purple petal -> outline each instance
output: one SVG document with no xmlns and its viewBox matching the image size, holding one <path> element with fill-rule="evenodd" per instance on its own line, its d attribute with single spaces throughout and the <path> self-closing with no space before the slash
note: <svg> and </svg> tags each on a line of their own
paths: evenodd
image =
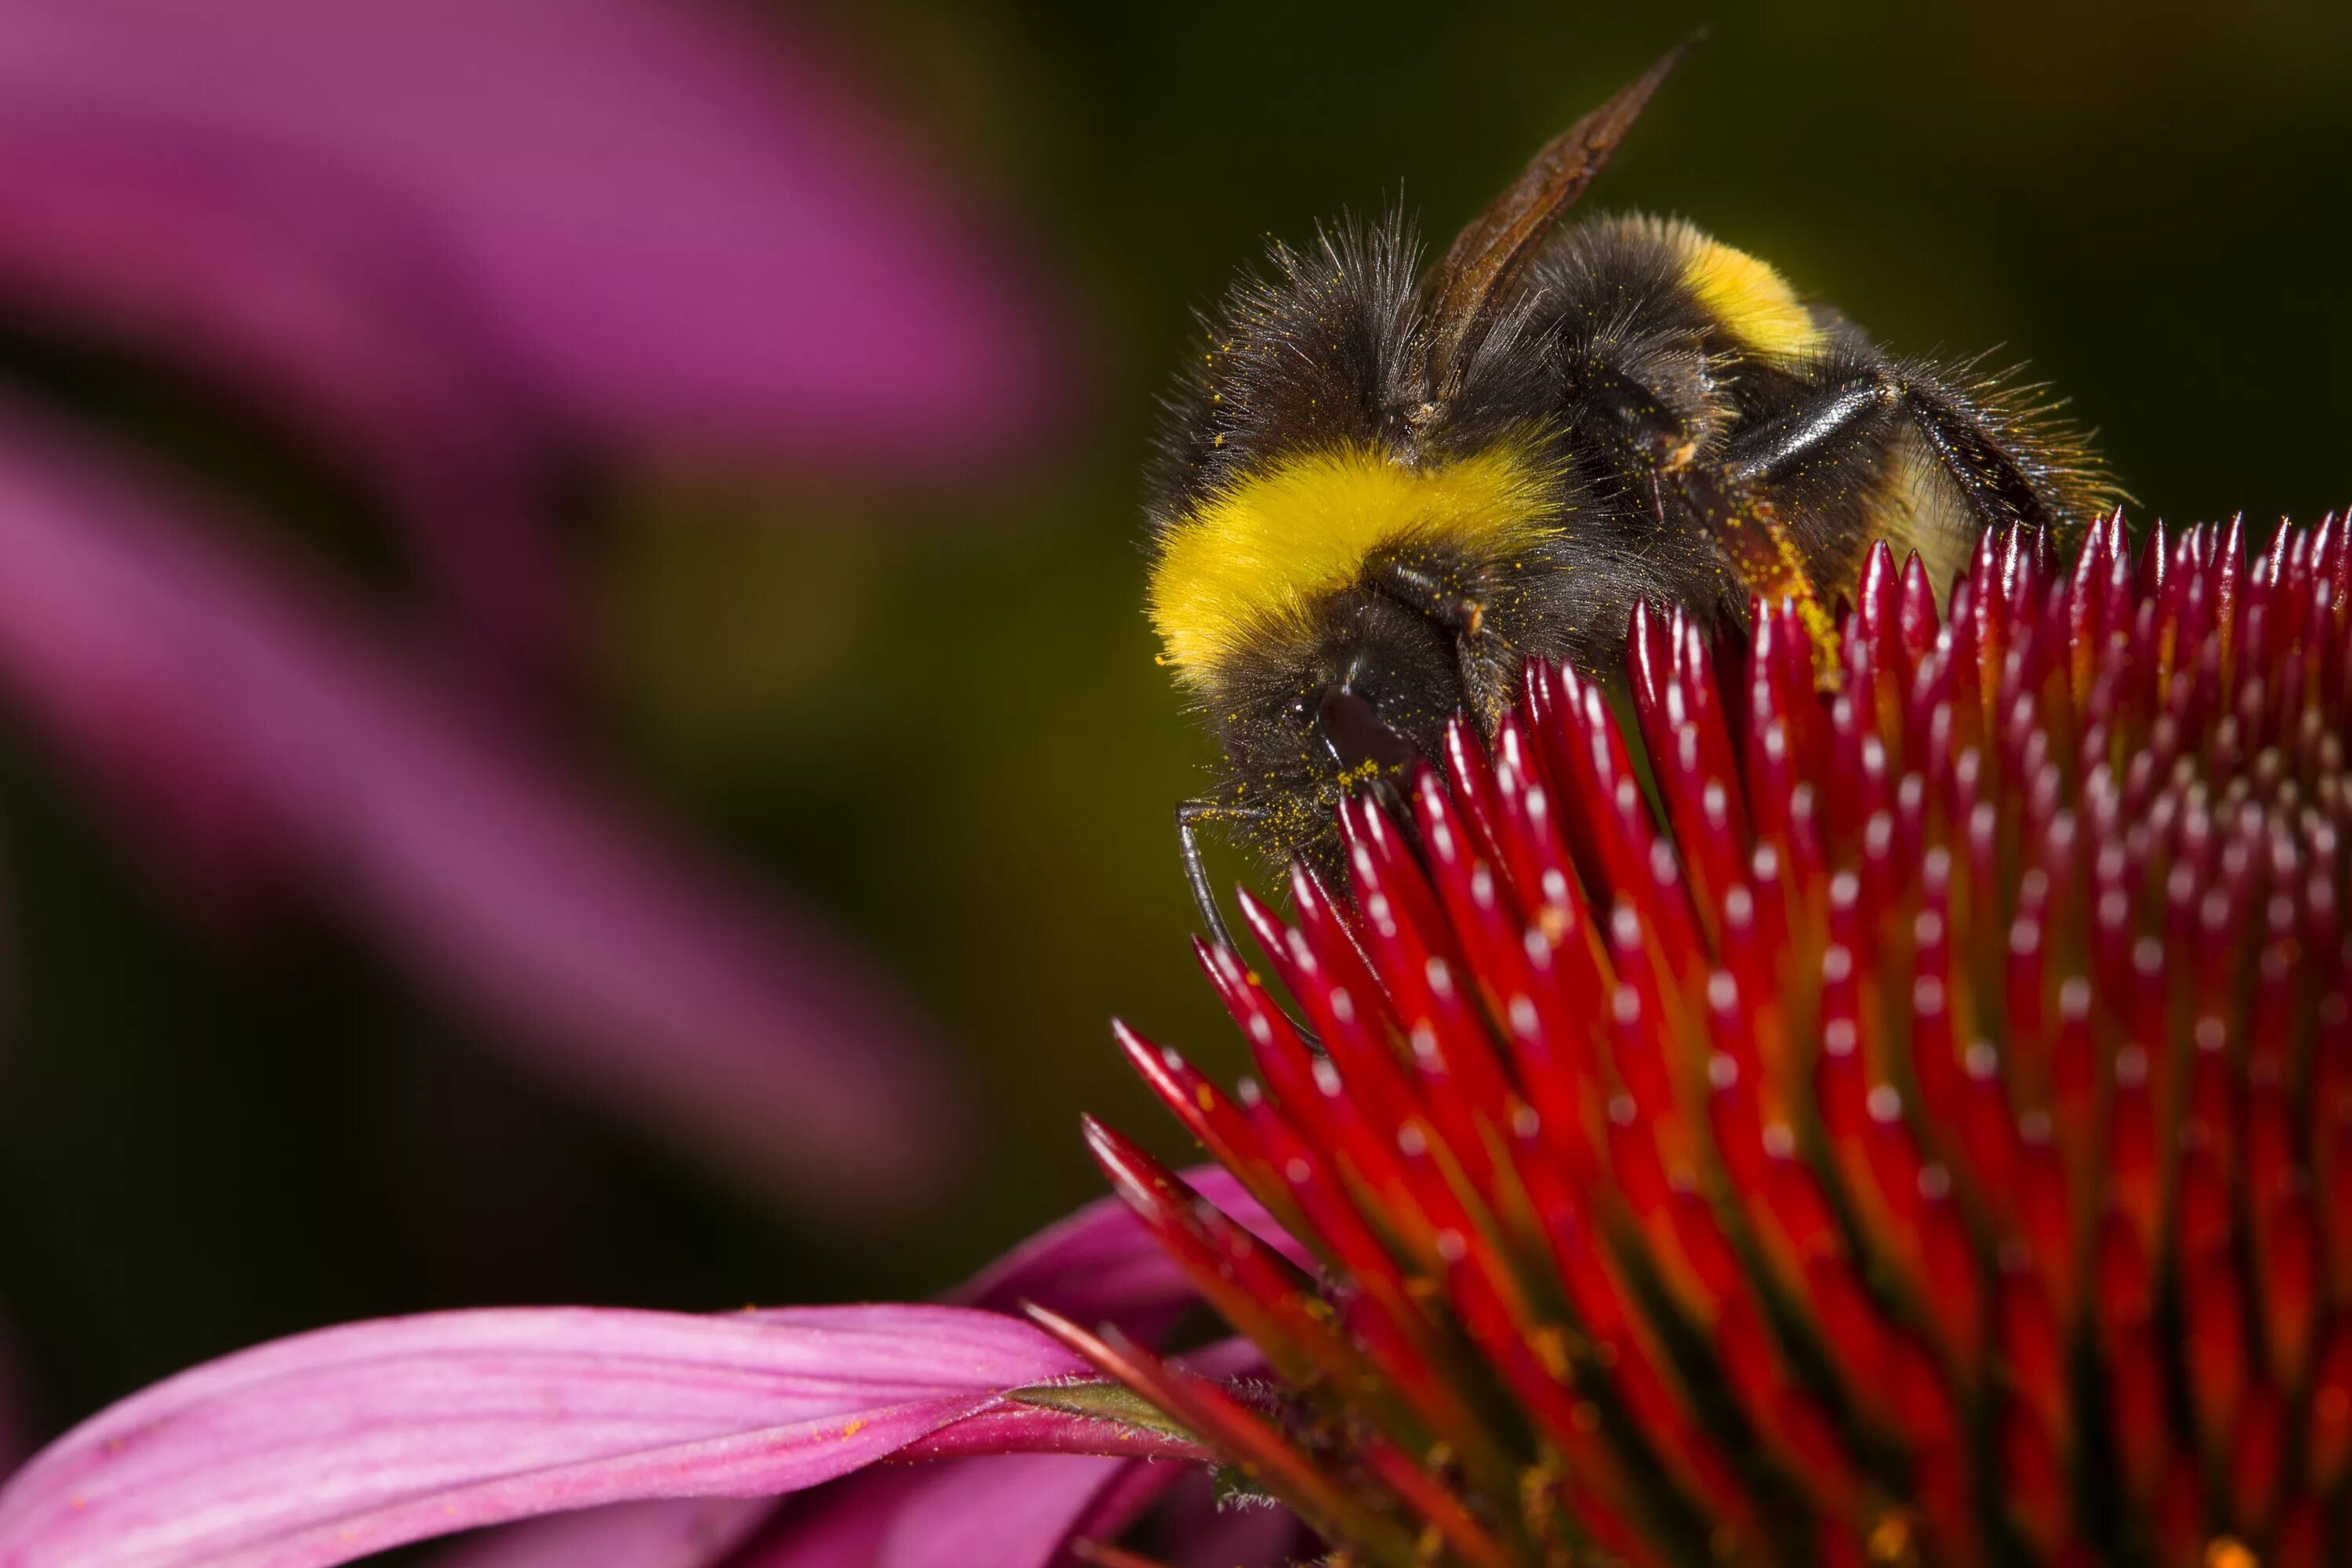
<svg viewBox="0 0 2352 1568">
<path fill-rule="evenodd" d="M 1011 1456 L 967 1460 L 942 1467 L 889 1512 L 887 1523 L 874 1543 L 871 1568 L 1040 1568 L 1059 1553 L 1097 1498 L 1131 1467 L 1147 1461 L 1070 1456 Z M 740 1568 L 811 1568 L 828 1560 L 794 1546 L 772 1555 L 747 1557 Z"/>
<path fill-rule="evenodd" d="M 941 1474 L 941 1467 L 927 1466 L 914 1468 L 877 1468 L 784 1501 L 773 1510 L 771 1524 L 742 1549 L 719 1561 L 722 1568 L 873 1568 L 900 1510 L 915 1500 Z M 610 1568 L 640 1568 L 623 1561 Z"/>
<path fill-rule="evenodd" d="M 1002 1391 L 1080 1372 L 1070 1354 L 1020 1320 L 954 1307 L 874 1306 L 699 1317 L 587 1308 L 450 1313 L 345 1326 L 263 1346 L 180 1375 L 100 1414 L 37 1458 L 0 1494 L 0 1568 L 318 1568 L 415 1539 L 530 1515 L 651 1498 L 754 1497 L 790 1491 L 847 1474 L 996 1403 Z M 1126 1449 L 1128 1434 L 1093 1424 Z"/>
<path fill-rule="evenodd" d="M 713 1561 L 727 1568 L 1043 1568 L 1076 1540 L 1112 1540 L 1185 1478 L 1202 1473 L 1196 1466 L 1163 1462 L 1180 1453 L 1143 1459 L 1009 1453 L 925 1467 L 913 1472 L 867 1471 L 787 1502 L 751 1545 Z M 1183 1359 L 1190 1369 L 1215 1378 L 1264 1373 L 1264 1352 L 1248 1341 L 1231 1338 Z M 985 1414 L 947 1429 L 904 1452 L 938 1451 L 939 1440 L 986 1425 Z M 603 1558 L 602 1568 L 669 1568 L 669 1564 Z M 503 1562 L 461 1568 L 511 1568 Z"/>
<path fill-rule="evenodd" d="M 471 625 L 497 635 L 503 651 L 540 654 L 560 633 L 553 542 L 538 502 L 548 418 L 496 354 L 424 235 L 378 198 L 292 159 L 264 168 L 236 149 L 158 136 L 155 127 L 123 116 L 94 116 L 63 108 L 40 93 L 0 101 L 0 295 L 122 340 L 152 344 L 273 400 L 374 475 L 417 534 L 421 554 Z"/>
<path fill-rule="evenodd" d="M 423 971 L 545 1061 L 635 1110 L 650 1110 L 751 1171 L 824 1194 L 828 1205 L 887 1204 L 919 1190 L 940 1172 L 953 1147 L 957 1110 L 919 1026 L 878 978 L 811 923 L 763 912 L 644 839 L 520 739 L 467 708 L 321 601 L 216 547 L 235 531 L 192 516 L 0 407 L 0 688 L 44 719 L 107 783 L 158 810 L 180 839 L 223 854 L 251 848 L 306 872 Z"/>
<path fill-rule="evenodd" d="M 911 1470 L 877 1470 L 855 1477 L 785 1504 L 770 1528 L 740 1552 L 712 1560 L 729 1568 L 1043 1568 L 1061 1552 L 1106 1492 L 1139 1467 L 1176 1475 L 1180 1467 L 1150 1465 L 1148 1461 L 1070 1456 L 1004 1456 L 949 1462 Z M 600 1568 L 654 1568 L 654 1564 L 599 1558 Z"/>
<path fill-rule="evenodd" d="M 811 43 L 728 5 L 652 0 L 5 0 L 0 6 L 2 192 L 78 215 L 72 234 L 26 236 L 16 206 L 0 243 L 19 295 L 126 328 L 205 338 L 269 378 L 310 384 L 347 374 L 383 384 L 350 405 L 445 426 L 482 400 L 451 382 L 488 360 L 492 387 L 572 426 L 625 439 L 772 451 L 835 467 L 985 459 L 1035 432 L 1053 406 L 1054 340 L 1035 300 L 954 213 L 929 174 Z M 286 275 L 267 265 L 240 290 L 236 269 L 282 241 L 306 287 L 292 300 L 272 298 Z M 208 216 L 154 176 L 183 167 L 198 174 Z M 168 320 L 137 313 L 149 298 L 173 301 Z M 385 339 L 397 324 L 428 334 L 407 346 Z M 321 244 L 320 206 L 337 220 Z M 155 246 L 167 235 L 203 249 Z"/>
<path fill-rule="evenodd" d="M 1140 1461 L 1060 1455 L 1024 1455 L 967 1460 L 950 1467 L 896 1516 L 883 1543 L 877 1568 L 1041 1568 L 1057 1555 L 1103 1491 Z"/>
<path fill-rule="evenodd" d="M 435 1558 L 436 1568 L 708 1568 L 740 1545 L 776 1510 L 772 1500 L 691 1499 L 618 1504 L 540 1518 L 481 1535 Z M 835 1485 L 856 1485 L 855 1478 Z"/>
<path fill-rule="evenodd" d="M 1113 1321 L 1129 1333 L 1154 1336 L 1170 1319 L 1198 1298 L 1180 1269 L 1123 1201 L 1106 1196 L 1032 1237 L 961 1286 L 950 1299 L 966 1304 L 1013 1311 L 1024 1300 L 1034 1301 L 1082 1323 Z M 1297 1262 L 1310 1263 L 1306 1250 L 1221 1166 L 1200 1166 L 1182 1173 L 1200 1195 Z"/>
<path fill-rule="evenodd" d="M 1000 1458 L 943 1460 L 914 1469 L 863 1472 L 816 1489 L 776 1510 L 762 1502 L 748 1519 L 730 1504 L 634 1504 L 530 1521 L 463 1546 L 439 1561 L 439 1568 L 563 1568 L 588 1561 L 605 1568 L 877 1568 L 887 1542 L 909 1538 L 902 1519 L 929 1519 L 967 1494 L 966 1471 L 1035 1487 L 1021 1510 L 1034 1529 L 1004 1543 L 1003 1551 L 1044 1554 L 1018 1560 L 1045 1562 L 1072 1537 L 1112 1537 L 1183 1473 L 1181 1466 L 1095 1458 L 1027 1469 Z M 1025 1297 L 1063 1311 L 1133 1323 L 1163 1318 L 1194 1298 L 1173 1267 L 1155 1273 L 1143 1265 L 1161 1253 L 1123 1203 L 1092 1204 L 1017 1247 L 963 1289 L 969 1303 L 1005 1310 Z M 966 1418 L 908 1447 L 901 1458 L 971 1451 L 973 1447 L 1050 1448 L 1078 1435 L 1055 1429 L 1049 1412 L 999 1406 Z M 1198 1192 L 1274 1238 L 1278 1228 L 1221 1167 L 1185 1173 Z M 1183 1359 L 1192 1370 L 1216 1378 L 1261 1373 L 1264 1354 L 1246 1340 L 1217 1342 Z"/>
<path fill-rule="evenodd" d="M 1274 1563 L 1286 1559 L 1250 1554 L 1265 1539 L 1297 1537 L 1296 1521 L 1237 1531 L 1197 1507 L 1202 1468 L 1154 1459 L 1022 1454 L 967 1459 L 902 1472 L 865 1472 L 787 1502 L 751 1545 L 711 1561 L 726 1568 L 1036 1568 L 1057 1560 L 1073 1540 L 1113 1540 L 1175 1488 L 1184 1488 L 1171 1520 L 1177 1540 L 1191 1543 L 1196 1537 L 1234 1546 L 1237 1563 Z M 1213 1378 L 1264 1374 L 1264 1354 L 1254 1343 L 1237 1338 L 1216 1342 L 1183 1359 L 1190 1369 Z M 986 1415 L 959 1424 L 906 1450 L 908 1455 L 988 1421 Z M 599 1556 L 600 1568 L 673 1568 L 669 1563 Z M 462 1568 L 537 1568 L 501 1562 Z"/>
</svg>

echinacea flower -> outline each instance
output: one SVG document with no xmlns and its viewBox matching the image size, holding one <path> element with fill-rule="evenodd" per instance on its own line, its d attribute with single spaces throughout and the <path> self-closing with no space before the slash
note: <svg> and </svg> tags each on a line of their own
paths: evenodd
<svg viewBox="0 0 2352 1568">
<path fill-rule="evenodd" d="M 1213 1454 L 1226 1489 L 1350 1568 L 1634 1563 L 2315 1564 L 2342 1560 L 2352 1440 L 2352 968 L 2346 952 L 2345 737 L 2352 721 L 2352 540 L 2338 522 L 2283 531 L 2250 565 L 2234 525 L 2126 547 L 2119 517 L 2098 525 L 2067 568 L 2039 538 L 1988 539 L 1942 609 L 1922 571 L 1875 552 L 1833 650 L 1817 650 L 1792 611 L 1759 605 L 1752 637 L 1708 637 L 1678 616 L 1638 615 L 1629 641 L 1630 734 L 1595 680 L 1538 665 L 1489 744 L 1459 725 L 1402 821 L 1360 800 L 1344 809 L 1350 896 L 1294 872 L 1292 921 L 1244 894 L 1247 919 L 1314 1042 L 1233 952 L 1202 951 L 1259 1069 L 1232 1094 L 1128 1030 L 1123 1048 L 1219 1164 L 1179 1176 L 1104 1126 L 1087 1133 L 1133 1221 L 1099 1208 L 1014 1259 L 953 1321 L 876 1318 L 919 1356 L 926 1331 L 1013 1335 L 1012 1300 L 1108 1378 L 1049 1392 L 1014 1380 L 1077 1367 L 1013 1336 L 952 1391 L 914 1377 L 855 1400 L 957 1410 L 892 1457 L 1026 1468 L 1006 1449 L 1080 1447 L 1107 1499 L 1123 1465 L 1155 1481 Z M 638 1380 L 713 1399 L 733 1425 L 713 1434 L 593 1356 L 520 1379 L 498 1344 L 442 1357 L 432 1320 L 329 1331 L 185 1373 L 70 1433 L 0 1493 L 0 1565 L 299 1567 L 345 1560 L 398 1532 L 626 1498 L 761 1494 L 835 1474 L 796 1436 L 742 1439 L 765 1405 L 755 1325 L 813 1321 L 751 1316 L 695 1374 Z M 491 1538 L 482 1561 L 526 1563 L 554 1529 L 575 1562 L 607 1565 L 1050 1562 L 1077 1543 L 1098 1563 L 1132 1563 L 1129 1510 L 1091 1512 L 1044 1471 L 1005 1468 L 909 1544 L 908 1497 L 955 1498 L 962 1471 L 868 1471 L 679 1547 L 679 1515 L 621 1510 Z M 429 1397 L 373 1351 L 322 1379 L 323 1348 L 408 1342 L 428 1347 Z M 1188 1298 L 1212 1306 L 1241 1338 L 1176 1356 L 1164 1337 Z M 495 1445 L 440 1405 L 509 1397 Z M 1018 1516 L 1046 1522 L 1003 1556 L 985 1526 Z M 441 1436 L 430 1468 L 377 1467 Z"/>
<path fill-rule="evenodd" d="M 1052 311 L 926 164 L 802 30 L 726 0 L 0 0 L 0 316 L 16 336 L 132 352 L 232 394 L 354 479 L 412 531 L 434 595 L 380 617 L 247 545 L 257 529 L 27 401 L 0 404 L 0 694 L 122 807 L 156 857 L 222 907 L 259 888 L 314 890 L 509 1043 L 772 1189 L 885 1205 L 923 1191 L 951 1159 L 954 1103 L 921 1022 L 812 920 L 768 908 L 659 842 L 578 776 L 535 698 L 572 616 L 557 552 L 559 482 L 687 458 L 893 489 L 913 475 L 977 476 L 1055 428 L 1063 348 Z M 913 1159 L 879 1152 L 914 1118 Z"/>
<path fill-rule="evenodd" d="M 1295 926 L 1246 900 L 1251 925 L 1328 1052 L 1319 1058 L 1230 952 L 1205 956 L 1264 1075 L 1235 1100 L 1131 1035 L 1127 1049 L 1165 1100 L 1318 1262 L 1293 1269 L 1115 1132 L 1088 1129 L 1111 1179 L 1227 1320 L 1259 1344 L 1288 1391 L 1272 1419 L 1119 1335 L 1059 1330 L 1297 1510 L 1353 1563 L 2154 1563 L 2339 1562 L 2352 1426 L 2352 977 L 2342 926 L 2352 542 L 2338 524 L 2281 531 L 2249 568 L 2236 527 L 2153 537 L 2134 563 L 2116 518 L 2095 526 L 2070 571 L 2035 537 L 1986 538 L 1942 616 L 1924 572 L 1873 554 L 1823 697 L 1800 617 L 1758 605 L 1752 642 L 1717 648 L 1680 616 L 1636 616 L 1627 659 L 1646 777 L 1592 682 L 1536 668 L 1488 752 L 1460 729 L 1402 824 L 1357 803 L 1345 812 L 1353 910 L 1300 875 Z"/>
</svg>

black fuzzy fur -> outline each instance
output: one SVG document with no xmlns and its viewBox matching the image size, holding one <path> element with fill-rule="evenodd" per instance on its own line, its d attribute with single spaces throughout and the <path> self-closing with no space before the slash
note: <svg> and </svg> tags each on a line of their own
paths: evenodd
<svg viewBox="0 0 2352 1568">
<path fill-rule="evenodd" d="M 1349 780 L 1321 742 L 1314 714 L 1321 690 L 1346 682 L 1425 755 L 1434 755 L 1447 715 L 1465 710 L 1490 727 L 1528 654 L 1613 673 L 1634 605 L 1687 605 L 1708 618 L 1742 619 L 1750 594 L 1696 489 L 1660 480 L 1674 464 L 1705 481 L 1736 440 L 1826 389 L 1874 376 L 1940 411 L 1945 447 L 1963 459 L 1948 476 L 1954 501 L 1980 521 L 2076 527 L 2109 500 L 2108 488 L 2079 440 L 2031 396 L 1961 366 L 1891 359 L 1835 312 L 1814 308 L 1828 346 L 1811 363 L 1782 367 L 1741 352 L 1683 282 L 1681 256 L 1649 219 L 1601 216 L 1566 227 L 1546 245 L 1519 294 L 1459 360 L 1456 381 L 1442 390 L 1423 384 L 1418 338 L 1426 331 L 1419 247 L 1400 215 L 1376 224 L 1343 223 L 1304 250 L 1275 246 L 1269 275 L 1244 279 L 1213 315 L 1172 397 L 1150 478 L 1149 514 L 1155 543 L 1203 501 L 1298 452 L 1368 444 L 1410 464 L 1436 464 L 1513 440 L 1556 472 L 1553 543 L 1495 560 L 1448 544 L 1411 547 L 1412 564 L 1486 606 L 1482 630 L 1471 643 L 1366 582 L 1338 591 L 1318 606 L 1309 633 L 1269 634 L 1216 672 L 1201 705 L 1231 769 L 1213 798 L 1234 809 L 1244 837 L 1278 858 L 1303 854 L 1330 869 L 1332 810 Z M 1835 442 L 1750 488 L 1784 523 L 1825 597 L 1848 588 L 1888 505 L 1906 453 L 1934 452 L 1911 408 L 1890 395 Z"/>
</svg>

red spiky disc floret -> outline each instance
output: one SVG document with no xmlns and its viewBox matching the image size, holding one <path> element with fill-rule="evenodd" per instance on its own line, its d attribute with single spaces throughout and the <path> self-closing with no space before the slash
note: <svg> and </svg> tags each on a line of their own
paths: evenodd
<svg viewBox="0 0 2352 1568">
<path fill-rule="evenodd" d="M 1120 1043 L 1162 1099 L 1318 1262 L 1303 1270 L 1108 1128 L 1087 1133 L 1111 1179 L 1219 1312 L 1262 1347 L 1281 1391 L 1251 1398 L 1183 1375 L 1128 1342 L 1062 1330 L 1310 1521 L 1349 1563 L 2203 1563 L 2342 1562 L 2352 1438 L 2352 977 L 2343 921 L 2352 701 L 2352 545 L 2341 522 L 2286 530 L 2248 567 L 2236 525 L 2126 546 L 2120 517 L 2095 525 L 2070 569 L 2036 536 L 1988 537 L 1940 616 L 1923 569 L 1876 549 L 1840 634 L 1838 690 L 1817 690 L 1814 648 L 1793 610 L 1757 605 L 1752 637 L 1710 640 L 1685 619 L 1636 615 L 1628 654 L 1634 746 L 1599 685 L 1538 666 L 1488 746 L 1464 727 L 1412 784 L 1409 824 L 1359 800 L 1342 812 L 1352 899 L 1295 870 L 1291 924 L 1244 892 L 1246 920 L 1321 1045 L 1317 1050 L 1231 952 L 1201 952 L 1260 1069 L 1232 1096 L 1127 1029 Z"/>
</svg>

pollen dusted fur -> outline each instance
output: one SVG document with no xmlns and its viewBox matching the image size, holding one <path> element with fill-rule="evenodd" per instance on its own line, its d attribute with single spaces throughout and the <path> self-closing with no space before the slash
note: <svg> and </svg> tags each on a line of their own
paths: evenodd
<svg viewBox="0 0 2352 1568">
<path fill-rule="evenodd" d="M 1558 475 L 1538 459 L 1504 444 L 1465 458 L 1417 467 L 1400 463 L 1370 445 L 1345 445 L 1283 458 L 1202 504 L 1164 536 L 1150 588 L 1151 616 L 1181 678 L 1206 691 L 1257 640 L 1297 635 L 1310 628 L 1316 604 L 1359 584 L 1368 561 L 1385 554 L 1443 552 L 1483 558 L 1493 571 L 1507 570 L 1512 558 L 1558 541 Z"/>
<path fill-rule="evenodd" d="M 1261 850 L 1331 866 L 1333 807 L 1369 769 L 1376 793 L 1440 746 L 1445 718 L 1459 710 L 1491 727 L 1528 656 L 1612 672 L 1633 607 L 1685 608 L 1702 624 L 1744 622 L 1751 598 L 1790 603 L 1822 638 L 1874 538 L 1919 555 L 1936 584 L 1947 584 L 1987 528 L 2023 525 L 2066 537 L 2111 504 L 2115 493 L 2078 437 L 2025 388 L 1959 365 L 1894 358 L 1828 306 L 1805 302 L 1771 266 L 1677 219 L 1607 214 L 1563 226 L 1560 219 L 1617 146 L 1676 57 L 1672 56 L 1540 152 L 1521 176 L 1428 268 L 1403 216 L 1339 223 L 1303 249 L 1276 244 L 1267 275 L 1244 279 L 1204 324 L 1204 339 L 1172 398 L 1150 489 L 1150 612 L 1171 665 L 1222 746 L 1228 772 L 1219 787 L 1180 811 L 1196 894 L 1203 889 L 1192 825 L 1222 819 Z"/>
</svg>

